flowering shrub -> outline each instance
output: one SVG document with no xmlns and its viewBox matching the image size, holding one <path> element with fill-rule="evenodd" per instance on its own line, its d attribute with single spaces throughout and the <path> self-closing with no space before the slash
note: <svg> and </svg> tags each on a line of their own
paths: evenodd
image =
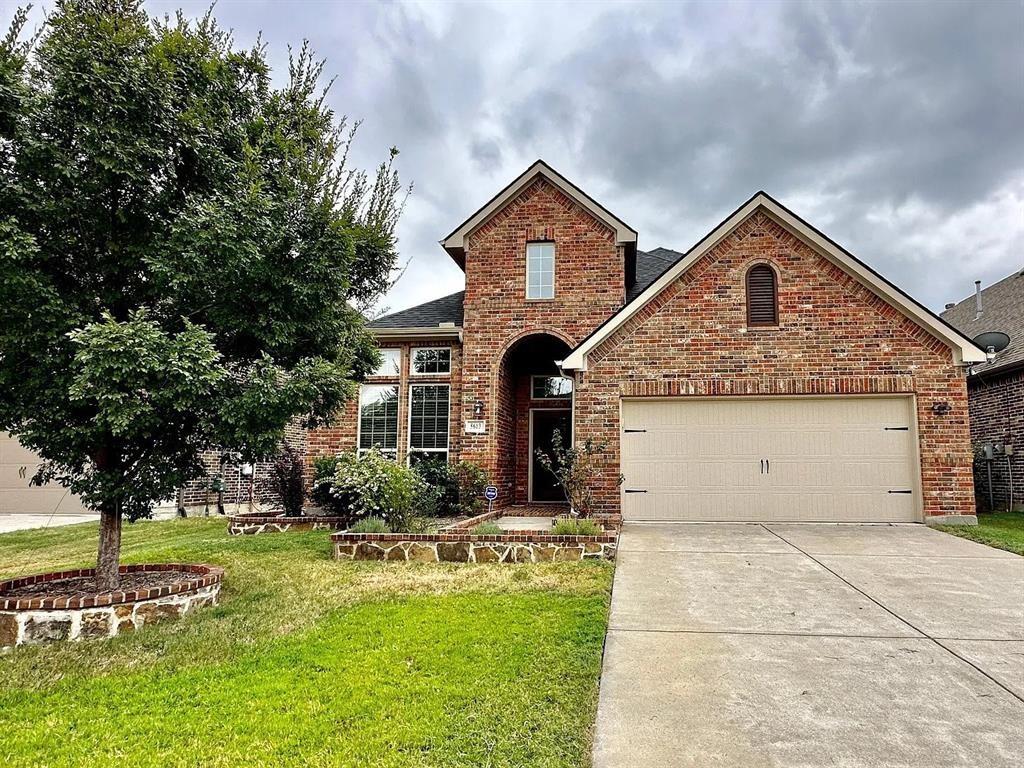
<svg viewBox="0 0 1024 768">
<path fill-rule="evenodd" d="M 338 457 L 335 466 L 335 473 L 331 479 L 330 493 L 335 503 L 347 505 L 347 513 L 359 517 L 375 516 L 380 518 L 395 531 L 403 531 L 414 525 L 418 505 L 429 492 L 427 485 L 417 473 L 373 449 L 359 457 L 347 453 Z"/>
</svg>

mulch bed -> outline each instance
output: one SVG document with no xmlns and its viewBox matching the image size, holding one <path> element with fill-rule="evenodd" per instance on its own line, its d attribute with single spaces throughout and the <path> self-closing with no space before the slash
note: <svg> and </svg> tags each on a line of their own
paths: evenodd
<svg viewBox="0 0 1024 768">
<path fill-rule="evenodd" d="M 88 597 L 107 592 L 98 588 L 95 576 L 81 576 L 36 583 L 0 590 L 0 598 L 32 599 L 37 598 L 71 598 Z M 120 574 L 120 583 L 116 590 L 125 592 L 172 585 L 181 582 L 196 579 L 198 575 L 194 572 L 175 570 L 161 570 L 159 571 L 140 571 L 124 572 Z"/>
</svg>

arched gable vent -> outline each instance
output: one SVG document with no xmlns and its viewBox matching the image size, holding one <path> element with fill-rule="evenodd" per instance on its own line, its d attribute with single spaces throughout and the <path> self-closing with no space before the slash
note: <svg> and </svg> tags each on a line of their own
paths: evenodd
<svg viewBox="0 0 1024 768">
<path fill-rule="evenodd" d="M 748 326 L 770 326 L 778 324 L 777 280 L 774 270 L 766 264 L 756 264 L 747 271 L 746 280 L 747 322 Z"/>
</svg>

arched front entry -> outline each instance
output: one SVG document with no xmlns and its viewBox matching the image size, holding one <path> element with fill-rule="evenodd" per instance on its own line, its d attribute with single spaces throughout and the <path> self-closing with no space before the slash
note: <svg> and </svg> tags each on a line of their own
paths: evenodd
<svg viewBox="0 0 1024 768">
<path fill-rule="evenodd" d="M 565 499 L 553 475 L 539 464 L 536 457 L 537 449 L 550 454 L 554 432 L 558 431 L 567 446 L 571 441 L 572 395 L 572 380 L 562 377 L 556 363 L 564 359 L 572 349 L 566 341 L 550 333 L 539 332 L 519 338 L 505 351 L 497 370 L 494 392 L 496 455 L 495 479 L 505 499 L 517 504 L 540 503 L 564 503 Z"/>
</svg>

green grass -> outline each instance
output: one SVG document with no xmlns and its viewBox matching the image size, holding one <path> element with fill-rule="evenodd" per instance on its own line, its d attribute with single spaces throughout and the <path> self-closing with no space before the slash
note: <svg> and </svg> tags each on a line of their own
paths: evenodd
<svg viewBox="0 0 1024 768">
<path fill-rule="evenodd" d="M 1024 512 L 1005 512 L 1004 513 L 978 514 L 978 526 L 941 526 L 941 530 L 997 548 L 1003 549 L 1024 556 Z"/>
<path fill-rule="evenodd" d="M 220 606 L 112 640 L 25 647 L 0 657 L 0 753 L 4 766 L 127 764 L 137 766 L 587 766 L 612 568 L 600 562 L 524 565 L 477 565 L 335 562 L 325 532 L 228 537 L 222 519 L 139 523 L 125 528 L 124 562 L 190 561 L 223 565 L 227 571 Z M 91 564 L 97 526 L 89 524 L 44 531 L 25 531 L 0 535 L 0 577 Z"/>
</svg>

